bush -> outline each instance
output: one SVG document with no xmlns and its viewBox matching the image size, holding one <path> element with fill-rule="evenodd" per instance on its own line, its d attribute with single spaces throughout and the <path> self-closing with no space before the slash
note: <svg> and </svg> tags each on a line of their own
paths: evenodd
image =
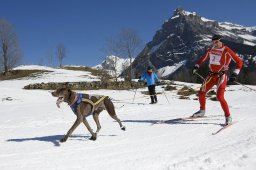
<svg viewBox="0 0 256 170">
<path fill-rule="evenodd" d="M 8 71 L 5 75 L 2 73 L 0 73 L 0 80 L 8 80 L 21 78 L 28 77 L 34 77 L 38 74 L 40 74 L 46 72 L 50 72 L 50 71 L 34 70 L 12 70 Z"/>
<path fill-rule="evenodd" d="M 82 71 L 86 71 L 91 72 L 91 74 L 95 76 L 98 76 L 104 73 L 102 72 L 104 71 L 95 69 L 89 67 L 83 66 L 76 67 L 68 66 L 64 66 L 63 69 L 69 70 Z"/>
<path fill-rule="evenodd" d="M 166 91 L 170 91 L 177 90 L 176 86 L 167 85 L 165 88 Z"/>
<path fill-rule="evenodd" d="M 183 96 L 189 96 L 193 94 L 196 94 L 198 92 L 194 90 L 194 89 L 187 86 L 184 86 L 184 87 L 179 90 L 178 90 L 177 94 Z"/>
</svg>

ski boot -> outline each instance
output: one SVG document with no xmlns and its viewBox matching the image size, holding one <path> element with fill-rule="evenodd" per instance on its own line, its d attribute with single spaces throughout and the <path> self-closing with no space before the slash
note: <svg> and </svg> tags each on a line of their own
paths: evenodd
<svg viewBox="0 0 256 170">
<path fill-rule="evenodd" d="M 205 110 L 200 110 L 198 111 L 191 116 L 192 117 L 203 117 L 205 114 Z"/>
<path fill-rule="evenodd" d="M 155 104 L 154 99 L 154 97 L 152 96 L 150 96 L 151 100 L 152 101 L 148 104 Z"/>
<path fill-rule="evenodd" d="M 233 117 L 229 116 L 225 118 L 225 125 L 228 125 L 232 123 L 232 118 Z"/>
</svg>

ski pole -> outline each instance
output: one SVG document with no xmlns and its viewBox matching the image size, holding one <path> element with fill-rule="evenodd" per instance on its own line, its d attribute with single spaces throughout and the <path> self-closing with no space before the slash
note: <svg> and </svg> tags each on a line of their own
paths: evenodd
<svg viewBox="0 0 256 170">
<path fill-rule="evenodd" d="M 124 104 L 118 108 L 119 109 L 125 106 L 124 105 Z"/>
<path fill-rule="evenodd" d="M 134 103 L 135 96 L 137 91 L 137 87 L 135 91 L 135 92 L 132 103 Z"/>
<path fill-rule="evenodd" d="M 204 80 L 204 77 L 200 75 L 200 74 L 196 72 L 195 74 L 203 80 Z"/>
<path fill-rule="evenodd" d="M 253 91 L 256 91 L 256 90 L 249 87 L 236 81 L 234 81 L 236 84 L 241 85 Z"/>
<path fill-rule="evenodd" d="M 164 95 L 165 96 L 168 103 L 170 103 L 164 91 L 164 89 L 162 89 L 162 91 Z"/>
</svg>

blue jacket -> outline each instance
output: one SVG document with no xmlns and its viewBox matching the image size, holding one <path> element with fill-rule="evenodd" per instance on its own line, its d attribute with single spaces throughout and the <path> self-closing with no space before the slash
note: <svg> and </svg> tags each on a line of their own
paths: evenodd
<svg viewBox="0 0 256 170">
<path fill-rule="evenodd" d="M 148 86 L 153 85 L 155 85 L 157 81 L 158 82 L 159 81 L 158 77 L 153 71 L 151 75 L 151 76 L 146 72 L 141 76 L 140 80 L 144 81 L 146 78 L 147 84 Z"/>
</svg>

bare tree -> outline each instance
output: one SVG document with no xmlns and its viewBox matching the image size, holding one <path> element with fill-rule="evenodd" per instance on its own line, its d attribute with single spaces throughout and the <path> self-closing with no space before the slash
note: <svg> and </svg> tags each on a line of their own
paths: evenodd
<svg viewBox="0 0 256 170">
<path fill-rule="evenodd" d="M 118 56 L 123 56 L 130 59 L 130 66 L 129 77 L 128 75 L 130 82 L 133 77 L 132 68 L 132 59 L 135 58 L 137 53 L 141 48 L 143 44 L 142 41 L 136 31 L 132 29 L 122 29 L 119 33 L 115 39 L 111 38 L 106 40 L 106 44 L 105 51 L 109 53 L 111 53 L 111 55 Z M 115 62 L 114 62 L 115 64 L 117 63 Z"/>
<path fill-rule="evenodd" d="M 117 64 L 118 58 L 120 55 L 120 50 L 118 48 L 117 40 L 116 40 L 112 37 L 108 37 L 110 38 L 106 38 L 105 47 L 103 49 L 103 53 L 104 51 L 107 55 L 108 56 L 114 56 L 114 61 L 113 59 L 110 63 L 109 61 L 110 67 L 114 72 L 113 77 L 114 77 L 116 82 L 117 82 L 118 75 L 117 72 Z"/>
<path fill-rule="evenodd" d="M 20 61 L 22 56 L 21 53 L 19 46 L 18 39 L 13 27 L 8 21 L 1 19 L 0 20 L 0 60 L 1 70 L 5 71 L 4 72 L 4 75 L 11 69 L 17 65 Z"/>
<path fill-rule="evenodd" d="M 49 66 L 53 66 L 54 64 L 54 51 L 51 47 L 50 50 L 49 48 L 46 55 Z"/>
<path fill-rule="evenodd" d="M 56 52 L 57 58 L 59 62 L 59 66 L 62 67 L 63 60 L 66 56 L 66 49 L 64 45 L 60 43 L 60 44 L 57 45 L 57 51 Z"/>
<path fill-rule="evenodd" d="M 118 46 L 122 55 L 130 59 L 130 74 L 129 76 L 130 82 L 133 77 L 132 68 L 132 59 L 136 57 L 135 55 L 136 55 L 141 48 L 143 43 L 136 31 L 132 29 L 123 29 L 118 35 Z"/>
</svg>

